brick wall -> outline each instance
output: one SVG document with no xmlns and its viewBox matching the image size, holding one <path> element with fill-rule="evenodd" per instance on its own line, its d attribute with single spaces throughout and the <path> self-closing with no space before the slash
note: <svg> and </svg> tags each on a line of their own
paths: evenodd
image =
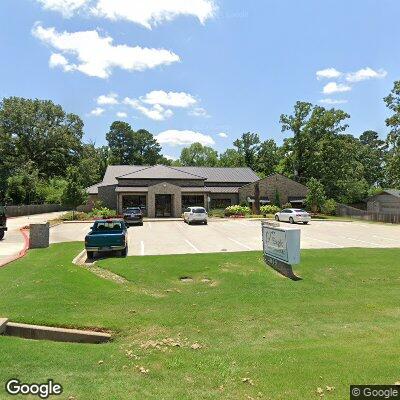
<svg viewBox="0 0 400 400">
<path fill-rule="evenodd" d="M 277 190 L 280 197 L 281 204 L 284 204 L 288 202 L 289 197 L 305 197 L 308 191 L 307 187 L 282 175 L 276 174 L 267 177 L 259 181 L 260 197 L 268 197 L 272 204 L 275 199 L 275 194 Z M 255 183 L 252 183 L 239 188 L 239 202 L 247 201 L 247 197 L 254 197 L 255 193 Z"/>
</svg>

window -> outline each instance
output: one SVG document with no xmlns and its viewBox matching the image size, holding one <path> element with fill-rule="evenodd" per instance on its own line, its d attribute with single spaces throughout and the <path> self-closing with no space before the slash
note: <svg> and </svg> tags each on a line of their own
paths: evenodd
<svg viewBox="0 0 400 400">
<path fill-rule="evenodd" d="M 199 214 L 206 213 L 206 210 L 203 208 L 194 208 L 193 211 L 193 213 Z"/>
<path fill-rule="evenodd" d="M 204 195 L 182 195 L 182 209 L 189 207 L 204 206 Z"/>
<path fill-rule="evenodd" d="M 230 198 L 220 198 L 222 199 L 216 198 L 211 198 L 210 207 L 212 209 L 224 209 L 227 207 L 232 205 L 232 202 Z"/>
<path fill-rule="evenodd" d="M 146 196 L 144 195 L 123 195 L 122 198 L 122 209 L 124 210 L 128 208 L 140 208 L 144 213 L 146 210 L 146 206 L 147 208 L 146 201 Z"/>
<path fill-rule="evenodd" d="M 103 222 L 96 222 L 94 226 L 94 230 L 117 230 L 121 231 L 122 229 L 122 223 L 117 221 L 105 221 Z"/>
</svg>

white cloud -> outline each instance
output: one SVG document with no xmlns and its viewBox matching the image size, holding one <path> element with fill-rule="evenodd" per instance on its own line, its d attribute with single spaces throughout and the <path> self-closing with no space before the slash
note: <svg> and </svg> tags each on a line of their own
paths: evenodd
<svg viewBox="0 0 400 400">
<path fill-rule="evenodd" d="M 117 67 L 129 71 L 141 71 L 163 65 L 168 65 L 172 63 L 180 61 L 179 56 L 170 51 L 164 49 L 144 48 L 138 46 L 132 47 L 125 45 L 113 45 L 113 40 L 110 36 L 101 37 L 97 31 L 85 31 L 70 33 L 65 31 L 60 33 L 56 31 L 54 27 L 48 28 L 44 28 L 40 24 L 36 24 L 32 31 L 33 35 L 43 42 L 62 52 L 67 64 L 63 62 L 62 67 L 72 70 L 77 70 L 87 75 L 102 78 L 107 78 L 112 74 L 112 70 Z M 66 56 L 72 56 L 76 58 L 76 63 L 74 64 L 67 60 Z"/>
<path fill-rule="evenodd" d="M 370 68 L 371 67 L 366 67 L 355 72 L 346 74 L 346 80 L 349 82 L 354 83 L 370 79 L 381 79 L 386 77 L 387 75 L 387 71 L 380 69 L 376 71 Z"/>
<path fill-rule="evenodd" d="M 197 107 L 195 108 L 189 112 L 189 115 L 197 117 L 209 117 L 209 116 L 207 112 L 208 111 L 201 107 Z"/>
<path fill-rule="evenodd" d="M 215 16 L 217 8 L 213 0 L 36 0 L 46 9 L 60 12 L 65 17 L 70 17 L 79 11 L 85 11 L 85 14 L 91 14 L 99 17 L 103 17 L 114 21 L 121 20 L 125 20 L 139 24 L 149 29 L 158 24 L 165 21 L 170 21 L 181 15 L 197 17 L 199 21 L 203 24 L 206 20 Z"/>
<path fill-rule="evenodd" d="M 145 106 L 138 100 L 127 97 L 124 99 L 124 103 L 139 111 L 146 116 L 151 119 L 157 121 L 162 121 L 169 118 L 173 115 L 173 111 L 169 109 L 165 109 L 165 108 L 158 104 L 153 105 L 151 108 Z"/>
<path fill-rule="evenodd" d="M 219 132 L 221 133 L 218 133 L 218 136 L 222 138 L 226 138 L 229 136 L 225 133 L 223 132 Z"/>
<path fill-rule="evenodd" d="M 90 2 L 87 0 L 37 0 L 43 7 L 45 9 L 59 12 L 65 17 L 70 17 L 77 11 L 82 8 Z"/>
<path fill-rule="evenodd" d="M 94 109 L 90 112 L 90 115 L 94 116 L 98 116 L 102 115 L 105 111 L 106 110 L 100 107 L 98 107 Z"/>
<path fill-rule="evenodd" d="M 117 112 L 116 115 L 118 118 L 127 118 L 128 114 L 127 116 L 127 113 L 123 112 Z"/>
<path fill-rule="evenodd" d="M 320 70 L 316 72 L 316 75 L 318 80 L 326 78 L 327 79 L 333 79 L 341 77 L 343 75 L 342 72 L 339 71 L 334 68 L 328 68 L 326 69 Z"/>
<path fill-rule="evenodd" d="M 189 107 L 197 103 L 197 100 L 191 95 L 187 93 L 183 92 L 166 92 L 162 90 L 157 90 L 148 93 L 144 96 L 139 99 L 144 103 L 153 105 L 157 104 L 167 106 L 185 108 Z"/>
<path fill-rule="evenodd" d="M 175 161 L 177 160 L 177 157 L 172 156 L 168 155 L 163 156 L 168 160 Z"/>
<path fill-rule="evenodd" d="M 344 99 L 340 100 L 328 98 L 327 98 L 325 99 L 320 100 L 320 103 L 331 105 L 334 105 L 345 104 L 349 101 Z"/>
<path fill-rule="evenodd" d="M 97 104 L 102 105 L 114 105 L 119 104 L 118 97 L 119 96 L 115 93 L 110 93 L 107 95 L 101 95 L 96 99 Z"/>
<path fill-rule="evenodd" d="M 113 20 L 127 20 L 141 25 L 149 29 L 153 26 L 165 21 L 170 21 L 180 15 L 184 15 L 197 17 L 201 23 L 214 16 L 216 11 L 216 6 L 212 0 L 119 0 L 99 0 L 96 5 L 91 10 L 93 14 Z"/>
<path fill-rule="evenodd" d="M 190 145 L 193 143 L 198 142 L 204 145 L 210 146 L 215 144 L 215 142 L 211 136 L 207 135 L 201 133 L 188 130 L 168 130 L 160 133 L 155 137 L 160 144 L 165 144 L 173 146 L 183 146 Z"/>
<path fill-rule="evenodd" d="M 72 71 L 75 67 L 74 66 L 69 64 L 67 59 L 61 54 L 57 53 L 52 53 L 49 60 L 49 64 L 50 68 L 55 68 L 59 67 L 63 69 L 66 72 Z"/>
<path fill-rule="evenodd" d="M 330 82 L 324 86 L 323 91 L 324 94 L 329 94 L 345 92 L 351 91 L 352 88 L 350 86 L 343 84 L 334 82 Z"/>
</svg>

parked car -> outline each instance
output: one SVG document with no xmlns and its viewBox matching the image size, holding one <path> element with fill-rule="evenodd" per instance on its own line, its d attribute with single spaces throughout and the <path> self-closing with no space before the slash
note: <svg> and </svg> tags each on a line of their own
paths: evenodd
<svg viewBox="0 0 400 400">
<path fill-rule="evenodd" d="M 105 220 L 97 220 L 91 228 L 91 230 L 85 238 L 85 248 L 87 252 L 87 258 L 92 259 L 95 253 L 102 252 L 118 252 L 119 255 L 126 256 L 128 252 L 128 232 L 124 220 L 120 219 L 109 219 Z"/>
<path fill-rule="evenodd" d="M 4 206 L 0 206 L 0 240 L 4 239 L 5 233 L 8 229 L 6 225 L 7 220 L 6 213 L 6 209 Z"/>
<path fill-rule="evenodd" d="M 130 207 L 125 210 L 123 214 L 123 217 L 126 224 L 128 226 L 132 224 L 143 226 L 143 213 L 140 207 Z"/>
<path fill-rule="evenodd" d="M 187 208 L 186 208 L 183 214 L 184 223 L 185 222 L 189 224 L 194 223 L 202 223 L 206 225 L 207 225 L 208 221 L 207 222 L 208 215 L 206 210 L 202 207 L 189 207 Z"/>
<path fill-rule="evenodd" d="M 275 214 L 275 220 L 285 222 L 290 222 L 291 224 L 298 223 L 308 224 L 311 220 L 311 217 L 309 213 L 302 209 L 292 208 L 288 208 L 280 211 Z"/>
</svg>

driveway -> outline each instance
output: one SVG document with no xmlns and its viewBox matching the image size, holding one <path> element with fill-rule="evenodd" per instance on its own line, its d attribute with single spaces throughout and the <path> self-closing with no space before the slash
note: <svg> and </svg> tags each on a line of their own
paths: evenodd
<svg viewBox="0 0 400 400">
<path fill-rule="evenodd" d="M 20 231 L 21 228 L 28 225 L 32 223 L 42 223 L 47 221 L 51 219 L 54 219 L 63 214 L 63 212 L 54 212 L 56 213 L 36 214 L 38 215 L 16 217 L 14 218 L 8 218 L 7 223 L 8 230 L 5 235 L 4 239 L 0 241 L 0 266 L 7 260 L 11 259 L 15 256 L 18 255 L 21 250 L 23 250 L 25 242 L 24 238 Z"/>
<path fill-rule="evenodd" d="M 211 220 L 208 225 L 188 225 L 180 221 L 167 221 L 147 222 L 141 227 L 129 227 L 129 255 L 149 255 L 172 254 L 247 251 L 262 249 L 261 226 L 260 221 L 244 220 Z M 301 247 L 305 249 L 310 248 L 374 247 L 379 248 L 400 247 L 400 225 L 372 224 L 360 222 L 313 221 L 308 225 L 293 225 L 282 223 L 280 225 L 290 229 L 301 228 Z M 52 228 L 50 238 L 52 243 L 83 240 L 92 223 L 74 223 L 60 225 Z"/>
</svg>

